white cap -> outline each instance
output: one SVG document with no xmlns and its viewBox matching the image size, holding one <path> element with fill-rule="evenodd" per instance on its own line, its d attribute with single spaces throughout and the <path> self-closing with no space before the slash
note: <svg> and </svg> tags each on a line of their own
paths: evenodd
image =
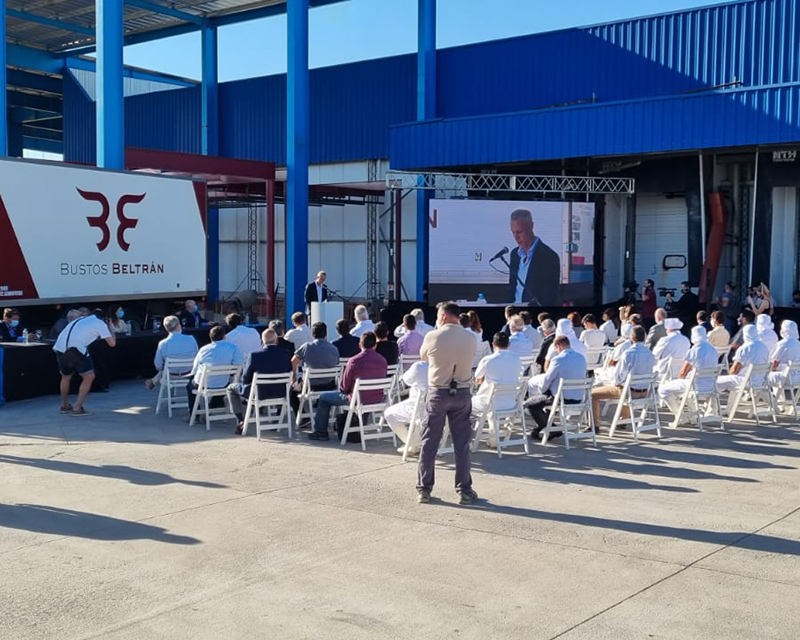
<svg viewBox="0 0 800 640">
<path fill-rule="evenodd" d="M 679 319 L 675 318 L 667 318 L 664 322 L 665 329 L 669 331 L 679 331 L 683 327 L 683 323 Z"/>
<path fill-rule="evenodd" d="M 751 343 L 759 340 L 758 331 L 757 327 L 751 324 L 743 326 L 742 332 L 743 338 L 745 343 Z"/>
<path fill-rule="evenodd" d="M 781 337 L 785 338 L 789 338 L 798 339 L 798 327 L 795 321 L 789 320 L 784 320 L 781 326 Z"/>
<path fill-rule="evenodd" d="M 774 326 L 771 319 L 769 315 L 765 314 L 759 314 L 756 319 L 756 327 L 760 330 L 772 329 Z"/>
<path fill-rule="evenodd" d="M 694 326 L 691 331 L 691 340 L 692 344 L 697 344 L 703 341 L 707 340 L 707 333 L 705 328 L 701 326 Z"/>
<path fill-rule="evenodd" d="M 566 318 L 562 318 L 557 321 L 556 330 L 556 336 L 569 335 L 570 333 L 574 333 L 574 329 L 570 320 Z"/>
</svg>

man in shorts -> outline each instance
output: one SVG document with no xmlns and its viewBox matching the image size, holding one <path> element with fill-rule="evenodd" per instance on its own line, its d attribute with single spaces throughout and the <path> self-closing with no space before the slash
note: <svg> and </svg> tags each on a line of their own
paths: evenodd
<svg viewBox="0 0 800 640">
<path fill-rule="evenodd" d="M 57 356 L 61 378 L 60 388 L 61 396 L 61 402 L 60 413 L 81 416 L 89 415 L 83 404 L 95 378 L 93 361 L 88 352 L 88 346 L 97 339 L 104 339 L 111 348 L 116 346 L 116 338 L 110 331 L 108 325 L 94 315 L 87 315 L 70 322 L 60 333 L 54 347 Z M 68 398 L 71 381 L 73 374 L 79 374 L 82 379 L 76 403 L 71 405 Z"/>
</svg>

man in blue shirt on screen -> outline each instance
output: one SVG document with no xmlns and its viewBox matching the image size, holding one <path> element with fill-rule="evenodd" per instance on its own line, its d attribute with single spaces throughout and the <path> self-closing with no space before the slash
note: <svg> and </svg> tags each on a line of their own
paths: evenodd
<svg viewBox="0 0 800 640">
<path fill-rule="evenodd" d="M 534 234 L 534 224 L 531 211 L 527 209 L 516 209 L 511 213 L 510 226 L 517 248 L 511 251 L 507 301 L 525 304 L 529 303 L 545 306 L 557 305 L 559 297 L 560 261 L 558 254 Z"/>
</svg>

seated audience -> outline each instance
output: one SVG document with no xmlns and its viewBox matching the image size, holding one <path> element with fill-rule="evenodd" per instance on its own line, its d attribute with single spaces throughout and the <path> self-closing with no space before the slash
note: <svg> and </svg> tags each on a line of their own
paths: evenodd
<svg viewBox="0 0 800 640">
<path fill-rule="evenodd" d="M 104 340 L 109 347 L 116 346 L 116 339 L 104 321 L 91 314 L 87 314 L 74 320 L 66 326 L 57 339 L 53 348 L 56 353 L 61 377 L 60 388 L 61 400 L 60 413 L 81 416 L 90 415 L 83 405 L 95 378 L 93 360 L 88 351 L 90 345 L 97 340 Z M 75 404 L 70 404 L 68 398 L 71 381 L 73 374 L 81 375 L 81 382 Z"/>
<path fill-rule="evenodd" d="M 699 325 L 692 329 L 691 334 L 692 345 L 678 374 L 676 379 L 664 382 L 659 387 L 658 392 L 661 399 L 665 401 L 671 412 L 677 417 L 681 398 L 688 388 L 689 384 L 688 377 L 692 369 L 700 370 L 707 369 L 716 369 L 718 362 L 718 355 L 716 349 L 708 342 L 705 328 Z M 712 392 L 714 382 L 703 380 L 702 385 L 697 387 L 700 392 Z M 689 411 L 696 411 L 698 407 L 686 405 Z"/>
<path fill-rule="evenodd" d="M 714 311 L 711 316 L 713 328 L 708 334 L 708 342 L 716 348 L 726 348 L 730 341 L 730 335 L 725 327 L 725 314 L 721 311 Z"/>
<path fill-rule="evenodd" d="M 350 334 L 350 329 L 349 322 L 344 319 L 339 319 L 336 323 L 336 331 L 339 337 L 331 343 L 339 350 L 339 358 L 350 358 L 359 353 L 359 343 L 358 339 Z"/>
<path fill-rule="evenodd" d="M 657 308 L 654 317 L 656 324 L 651 327 L 647 334 L 645 344 L 652 352 L 660 340 L 666 337 L 666 329 L 664 323 L 667 318 L 667 311 L 663 308 Z"/>
<path fill-rule="evenodd" d="M 416 330 L 416 318 L 411 314 L 406 314 L 403 319 L 403 324 L 401 325 L 404 330 L 397 342 L 398 350 L 400 355 L 418 357 L 424 337 Z"/>
<path fill-rule="evenodd" d="M 376 352 L 385 358 L 389 366 L 397 365 L 399 358 L 399 351 L 397 343 L 389 340 L 389 328 L 386 322 L 381 321 L 375 325 L 375 332 L 378 342 L 376 348 Z"/>
<path fill-rule="evenodd" d="M 327 340 L 327 325 L 322 322 L 316 322 L 312 328 L 312 341 L 306 343 L 297 350 L 291 361 L 293 369 L 296 373 L 302 364 L 304 370 L 338 369 L 340 355 L 337 348 Z M 299 395 L 302 390 L 302 383 L 301 376 L 297 375 L 297 380 L 292 387 L 290 395 L 290 400 L 293 411 L 297 414 L 299 407 Z M 336 388 L 334 378 L 327 379 L 312 380 L 310 388 L 311 391 L 332 390 Z"/>
<path fill-rule="evenodd" d="M 553 320 L 549 318 L 545 318 L 541 321 L 540 328 L 543 336 L 542 343 L 535 361 L 537 372 L 541 372 L 544 371 L 546 357 L 550 349 L 555 338 L 556 326 Z"/>
<path fill-rule="evenodd" d="M 753 324 L 747 324 L 741 329 L 743 344 L 735 351 L 728 375 L 719 376 L 717 380 L 717 387 L 720 393 L 733 391 L 739 387 L 744 381 L 749 365 L 762 365 L 769 364 L 770 358 L 769 350 L 759 338 L 757 327 Z M 753 380 L 758 384 L 763 383 L 763 378 Z M 728 412 L 733 407 L 728 406 Z"/>
<path fill-rule="evenodd" d="M 538 438 L 547 424 L 549 417 L 544 408 L 552 405 L 558 390 L 561 380 L 585 380 L 587 370 L 586 361 L 583 355 L 572 349 L 570 339 L 565 335 L 560 335 L 553 341 L 554 356 L 551 360 L 550 365 L 536 391 L 525 403 L 536 424 L 531 433 L 531 438 Z M 579 391 L 564 391 L 564 398 L 565 404 L 580 402 L 583 394 Z M 553 431 L 550 437 L 557 437 L 562 434 Z"/>
<path fill-rule="evenodd" d="M 756 315 L 749 309 L 743 309 L 738 317 L 738 324 L 740 328 L 738 330 L 731 340 L 730 347 L 732 351 L 743 345 L 744 340 L 743 333 L 744 327 L 748 325 L 754 325 L 756 321 Z"/>
<path fill-rule="evenodd" d="M 560 336 L 564 336 L 568 338 L 570 342 L 570 348 L 579 353 L 585 358 L 586 354 L 586 347 L 577 337 L 573 330 L 573 326 L 570 320 L 566 318 L 561 318 L 556 324 L 556 338 Z M 548 363 L 557 353 L 553 345 L 551 345 L 545 357 L 544 371 L 547 371 Z"/>
<path fill-rule="evenodd" d="M 667 332 L 666 336 L 658 342 L 653 350 L 653 354 L 656 360 L 656 367 L 661 381 L 669 380 L 676 377 L 691 346 L 689 341 L 680 331 L 683 326 L 682 321 L 676 318 L 667 318 L 664 322 L 664 326 Z"/>
<path fill-rule="evenodd" d="M 506 322 L 501 329 L 501 331 L 511 336 L 510 320 L 513 316 L 517 315 L 515 305 L 507 305 L 504 310 Z"/>
<path fill-rule="evenodd" d="M 220 326 L 214 326 L 209 333 L 211 343 L 200 348 L 196 356 L 190 373 L 192 378 L 187 385 L 187 393 L 189 401 L 189 409 L 190 417 L 195 400 L 195 393 L 200 384 L 205 366 L 230 366 L 235 365 L 242 366 L 244 361 L 243 355 L 235 345 L 226 342 L 224 328 Z M 210 376 L 207 383 L 208 388 L 219 389 L 228 387 L 229 381 L 229 376 Z M 211 405 L 223 401 L 218 396 Z"/>
<path fill-rule="evenodd" d="M 599 329 L 594 315 L 590 314 L 586 314 L 582 320 L 584 330 L 578 339 L 585 344 L 587 348 L 596 350 L 604 347 L 607 337 L 604 331 Z"/>
<path fill-rule="evenodd" d="M 245 357 L 244 372 L 240 382 L 229 386 L 228 391 L 228 396 L 232 409 L 238 420 L 236 434 L 242 434 L 244 417 L 243 407 L 250 397 L 254 374 L 275 374 L 288 373 L 292 371 L 292 357 L 287 350 L 280 348 L 277 344 L 277 335 L 274 330 L 267 328 L 262 333 L 261 340 L 264 347 L 258 351 L 252 352 Z M 285 396 L 285 385 L 262 384 L 257 389 L 258 399 L 263 400 L 274 398 L 280 398 Z"/>
<path fill-rule="evenodd" d="M 123 307 L 119 305 L 112 305 L 109 309 L 107 316 L 107 320 L 110 331 L 115 334 L 127 334 L 127 324 L 124 319 L 125 315 L 125 311 Z"/>
<path fill-rule="evenodd" d="M 198 346 L 196 340 L 193 336 L 183 334 L 180 320 L 175 316 L 167 316 L 164 320 L 164 327 L 169 336 L 159 342 L 154 359 L 154 364 L 157 374 L 153 378 L 145 380 L 146 387 L 152 390 L 161 380 L 165 363 L 167 358 L 194 359 L 198 352 Z M 183 370 L 172 369 L 170 375 L 185 375 L 189 372 L 190 368 Z"/>
<path fill-rule="evenodd" d="M 542 342 L 542 334 L 532 326 L 532 314 L 528 311 L 521 311 L 519 315 L 523 320 L 525 326 L 524 331 L 525 334 L 531 342 L 533 353 L 538 355 Z"/>
<path fill-rule="evenodd" d="M 476 334 L 479 345 L 483 340 L 483 331 L 482 324 L 478 315 L 474 310 L 469 310 L 467 313 L 470 323 L 469 327 L 472 332 Z"/>
<path fill-rule="evenodd" d="M 596 433 L 599 433 L 600 417 L 600 405 L 603 400 L 620 398 L 625 384 L 629 375 L 652 375 L 655 365 L 655 357 L 645 344 L 646 334 L 643 327 L 639 326 L 631 328 L 631 347 L 622 354 L 615 368 L 613 383 L 594 387 L 591 392 L 592 404 Z M 643 397 L 648 390 L 632 388 L 631 393 L 634 398 Z M 627 406 L 622 409 L 621 417 L 628 419 L 631 414 Z"/>
<path fill-rule="evenodd" d="M 571 322 L 573 331 L 577 338 L 580 338 L 582 331 L 583 331 L 582 320 L 580 313 L 576 311 L 568 313 L 567 318 Z"/>
<path fill-rule="evenodd" d="M 481 336 L 477 335 L 472 331 L 470 318 L 467 313 L 461 313 L 459 316 L 459 325 L 463 328 L 468 332 L 475 337 L 477 347 L 481 345 L 482 340 Z"/>
<path fill-rule="evenodd" d="M 790 320 L 784 320 L 781 326 L 781 339 L 771 353 L 771 371 L 769 375 L 769 384 L 776 387 L 786 383 L 789 364 L 800 362 L 800 343 L 797 324 Z M 795 372 L 791 381 L 793 385 L 800 384 L 800 373 Z M 781 402 L 785 398 L 779 398 Z"/>
<path fill-rule="evenodd" d="M 545 320 L 551 320 L 551 315 L 547 312 L 542 312 L 537 315 L 537 320 L 538 324 L 537 331 L 544 337 L 544 333 L 542 325 Z M 555 326 L 555 321 L 553 321 L 553 325 Z"/>
<path fill-rule="evenodd" d="M 328 425 L 331 407 L 349 405 L 357 379 L 376 379 L 385 378 L 387 373 L 387 364 L 385 359 L 376 352 L 377 338 L 373 332 L 367 331 L 361 335 L 360 342 L 361 352 L 350 359 L 343 373 L 340 386 L 338 391 L 329 391 L 321 394 L 317 406 L 314 419 L 314 431 L 308 436 L 310 440 L 329 440 Z M 365 402 L 379 402 L 382 396 L 382 391 L 364 392 L 363 398 Z"/>
<path fill-rule="evenodd" d="M 606 335 L 606 343 L 609 345 L 613 345 L 616 341 L 619 334 L 619 331 L 614 321 L 615 313 L 612 308 L 608 308 L 603 311 L 602 317 L 603 322 L 600 328 Z"/>
<path fill-rule="evenodd" d="M 288 351 L 293 356 L 295 352 L 295 345 L 284 338 L 285 329 L 283 321 L 277 319 L 270 321 L 268 327 L 274 330 L 277 336 L 277 346 Z"/>
<path fill-rule="evenodd" d="M 710 323 L 708 319 L 708 313 L 704 310 L 699 310 L 696 315 L 696 326 L 702 326 L 705 330 L 707 334 L 711 332 L 712 328 Z"/>
<path fill-rule="evenodd" d="M 533 345 L 526 335 L 524 322 L 520 315 L 515 315 L 510 318 L 508 322 L 511 332 L 508 349 L 514 354 L 521 358 L 534 356 Z"/>
<path fill-rule="evenodd" d="M 184 308 L 178 316 L 183 328 L 197 328 L 206 325 L 207 323 L 202 317 L 198 310 L 198 306 L 194 300 L 186 300 Z"/>
<path fill-rule="evenodd" d="M 18 310 L 14 308 L 4 308 L 2 322 L 0 322 L 0 342 L 14 342 L 21 341 L 22 337 L 22 330 L 19 326 L 20 320 L 20 314 Z"/>
<path fill-rule="evenodd" d="M 354 316 L 356 323 L 355 327 L 350 331 L 351 335 L 358 338 L 367 331 L 372 332 L 375 325 L 369 317 L 369 312 L 365 305 L 357 305 L 354 310 Z"/>
<path fill-rule="evenodd" d="M 386 422 L 395 434 L 404 444 L 407 440 L 410 422 L 413 416 L 414 408 L 418 398 L 422 395 L 421 403 L 424 402 L 424 395 L 427 391 L 428 385 L 428 376 L 429 362 L 418 361 L 411 364 L 407 371 L 403 375 L 403 382 L 409 389 L 409 395 L 407 399 L 390 406 L 385 410 L 384 415 Z M 420 429 L 417 429 L 409 446 L 409 453 L 416 455 L 419 451 L 420 441 Z M 424 414 L 425 409 L 423 404 L 421 414 Z M 402 453 L 403 446 L 397 450 Z"/>
<path fill-rule="evenodd" d="M 502 332 L 498 332 L 493 337 L 493 353 L 483 358 L 479 363 L 475 372 L 475 380 L 480 385 L 472 400 L 472 410 L 475 414 L 484 412 L 489 408 L 488 404 L 493 384 L 517 384 L 520 380 L 522 365 L 520 358 L 509 349 L 510 340 L 508 335 Z M 514 394 L 495 398 L 495 409 L 504 410 L 513 408 L 515 401 Z"/>
<path fill-rule="evenodd" d="M 765 313 L 757 316 L 756 321 L 756 326 L 758 330 L 759 338 L 766 346 L 769 352 L 771 353 L 778 343 L 778 338 L 777 334 L 774 330 L 774 325 L 769 315 Z"/>
<path fill-rule="evenodd" d="M 287 332 L 285 338 L 294 345 L 295 351 L 305 344 L 313 339 L 310 328 L 307 323 L 307 316 L 302 312 L 296 312 L 290 317 L 294 328 Z"/>
<path fill-rule="evenodd" d="M 435 327 L 425 322 L 424 313 L 421 309 L 418 308 L 411 311 L 410 315 L 414 316 L 416 323 L 416 331 L 423 337 Z M 404 325 L 401 325 L 396 328 L 394 332 L 395 337 L 399 339 L 404 334 L 405 330 Z"/>
<path fill-rule="evenodd" d="M 226 316 L 225 321 L 229 329 L 226 337 L 226 341 L 237 346 L 245 359 L 252 353 L 260 352 L 262 348 L 262 341 L 257 330 L 247 326 L 243 323 L 244 319 L 241 314 L 233 313 Z"/>
</svg>

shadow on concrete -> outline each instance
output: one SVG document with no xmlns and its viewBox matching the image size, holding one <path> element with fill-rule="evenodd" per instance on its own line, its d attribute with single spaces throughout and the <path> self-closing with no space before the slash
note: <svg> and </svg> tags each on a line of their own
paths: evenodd
<svg viewBox="0 0 800 640">
<path fill-rule="evenodd" d="M 166 529 L 138 522 L 119 519 L 101 515 L 61 508 L 30 504 L 0 504 L 0 527 L 24 530 L 32 532 L 107 541 L 117 541 L 147 539 L 170 544 L 193 545 L 202 542 L 196 538 L 168 533 Z"/>
<path fill-rule="evenodd" d="M 135 468 L 123 465 L 92 465 L 55 459 L 41 459 L 7 455 L 0 455 L 0 463 L 20 465 L 59 472 L 123 480 L 137 485 L 148 486 L 157 486 L 169 484 L 181 484 L 206 488 L 228 488 L 224 485 L 203 481 L 185 480 L 173 477 L 168 474 Z"/>
<path fill-rule="evenodd" d="M 693 529 L 606 518 L 584 515 L 552 512 L 502 505 L 481 500 L 468 507 L 437 500 L 430 503 L 437 506 L 483 511 L 539 520 L 570 524 L 651 536 L 677 539 L 745 549 L 755 551 L 796 556 L 800 556 L 800 541 L 755 533 L 741 532 L 722 532 L 699 529 Z"/>
</svg>

